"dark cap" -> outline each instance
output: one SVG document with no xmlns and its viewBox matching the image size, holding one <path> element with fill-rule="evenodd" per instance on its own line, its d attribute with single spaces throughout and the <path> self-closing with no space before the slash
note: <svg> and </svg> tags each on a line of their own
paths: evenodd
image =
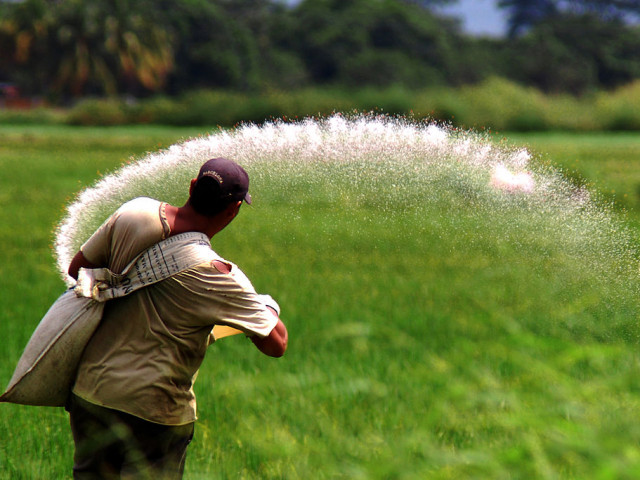
<svg viewBox="0 0 640 480">
<path fill-rule="evenodd" d="M 251 197 L 248 192 L 249 186 L 249 177 L 245 170 L 238 164 L 226 158 L 221 157 L 209 160 L 201 166 L 197 179 L 198 180 L 204 177 L 209 177 L 215 180 L 219 187 L 219 200 L 231 199 L 236 201 L 241 200 L 251 205 Z"/>
</svg>

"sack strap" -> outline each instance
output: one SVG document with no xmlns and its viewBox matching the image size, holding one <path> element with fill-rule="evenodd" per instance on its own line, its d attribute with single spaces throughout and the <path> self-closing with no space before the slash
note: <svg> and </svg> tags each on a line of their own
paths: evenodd
<svg viewBox="0 0 640 480">
<path fill-rule="evenodd" d="M 87 269 L 83 268 L 79 270 L 77 283 L 73 288 L 77 296 L 91 298 L 97 301 L 102 302 L 127 295 L 134 291 L 165 279 L 198 264 L 214 260 L 219 258 L 211 248 L 209 239 L 205 234 L 198 232 L 186 232 L 168 238 L 150 247 L 130 262 L 121 274 L 117 274 L 106 268 Z"/>
</svg>

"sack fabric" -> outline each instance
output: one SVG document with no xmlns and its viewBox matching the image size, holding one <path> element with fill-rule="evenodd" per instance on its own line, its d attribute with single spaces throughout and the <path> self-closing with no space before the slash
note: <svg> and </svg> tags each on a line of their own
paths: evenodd
<svg viewBox="0 0 640 480">
<path fill-rule="evenodd" d="M 74 382 L 78 364 L 85 347 L 101 321 L 105 301 L 127 295 L 138 289 L 162 280 L 198 264 L 218 258 L 210 246 L 208 237 L 202 233 L 189 232 L 171 237 L 151 247 L 133 260 L 121 274 L 115 274 L 107 269 L 80 269 L 77 285 L 66 291 L 56 300 L 40 322 L 27 344 L 4 394 L 0 397 L 0 401 L 20 404 L 42 406 L 64 406 Z"/>
</svg>

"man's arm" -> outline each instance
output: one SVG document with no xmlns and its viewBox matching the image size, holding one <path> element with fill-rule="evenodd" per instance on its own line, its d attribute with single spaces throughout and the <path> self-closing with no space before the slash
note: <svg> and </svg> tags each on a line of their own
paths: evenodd
<svg viewBox="0 0 640 480">
<path fill-rule="evenodd" d="M 72 260 L 69 266 L 68 273 L 71 277 L 77 280 L 78 274 L 80 268 L 97 268 L 97 266 L 93 264 L 86 259 L 81 251 L 78 251 Z"/>
<path fill-rule="evenodd" d="M 273 357 L 279 357 L 283 356 L 287 348 L 288 340 L 288 332 L 283 322 L 278 318 L 278 322 L 269 335 L 265 337 L 254 336 L 249 337 L 256 347 L 264 354 Z M 276 312 L 272 308 L 268 307 L 273 314 L 277 316 Z"/>
</svg>

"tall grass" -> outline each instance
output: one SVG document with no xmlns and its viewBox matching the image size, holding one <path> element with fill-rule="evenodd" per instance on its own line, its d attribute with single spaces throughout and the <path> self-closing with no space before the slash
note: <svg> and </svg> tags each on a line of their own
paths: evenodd
<svg viewBox="0 0 640 480">
<path fill-rule="evenodd" d="M 91 98 L 82 100 L 70 109 L 39 109 L 32 111 L 0 110 L 0 124 L 58 124 L 110 126 L 141 123 L 177 126 L 217 126 L 230 127 L 242 122 L 262 122 L 284 117 L 292 119 L 314 116 L 328 116 L 335 112 L 374 111 L 395 115 L 411 115 L 417 119 L 430 118 L 446 122 L 459 127 L 508 131 L 638 131 L 640 127 L 640 82 L 635 82 L 611 92 L 593 92 L 578 98 L 570 95 L 548 95 L 501 78 L 491 78 L 480 84 L 456 88 L 434 88 L 411 90 L 399 87 L 380 89 L 313 88 L 286 92 L 276 91 L 249 93 L 230 91 L 200 91 L 190 92 L 177 98 L 161 97 L 140 100 Z"/>
<path fill-rule="evenodd" d="M 505 163 L 519 152 L 497 148 L 484 137 L 447 137 L 458 152 L 434 170 L 414 159 L 391 169 L 382 154 L 335 163 L 336 149 L 355 133 L 348 130 L 317 145 L 308 142 L 299 150 L 254 151 L 267 142 L 267 133 L 259 130 L 244 154 L 256 154 L 249 164 L 255 203 L 213 241 L 215 250 L 242 266 L 260 290 L 271 293 L 281 303 L 290 334 L 290 349 L 282 360 L 265 358 L 241 337 L 228 338 L 211 347 L 196 384 L 201 418 L 188 456 L 186 478 L 488 478 L 635 478 L 640 472 L 640 429 L 634 421 L 640 406 L 637 347 L 638 279 L 634 264 L 637 245 L 620 214 L 578 195 L 569 181 L 567 195 L 554 188 L 546 198 L 494 192 L 485 177 L 454 162 L 464 145 L 503 155 Z M 0 379 L 8 380 L 19 353 L 43 312 L 63 288 L 49 250 L 54 226 L 61 220 L 72 194 L 135 155 L 160 148 L 198 131 L 142 129 L 40 129 L 0 128 L 1 199 L 2 261 L 0 331 Z M 8 434 L 0 449 L 0 478 L 68 478 L 73 450 L 63 410 L 0 405 L 0 428 Z M 527 168 L 543 181 L 553 157 L 533 159 Z M 301 164 L 298 158 L 319 145 L 327 148 L 325 161 Z M 585 139 L 566 135 L 561 143 L 572 153 Z M 545 137 L 518 137 L 518 143 L 535 142 L 541 150 Z M 609 181 L 606 171 L 598 170 L 592 188 Z M 593 137 L 593 144 L 616 144 L 617 138 Z M 384 129 L 369 144 L 383 145 Z M 397 155 L 407 157 L 409 141 Z M 629 152 L 626 162 L 638 160 Z"/>
<path fill-rule="evenodd" d="M 640 170 L 637 163 L 640 158 L 640 136 L 633 132 L 593 132 L 588 134 L 576 133 L 569 135 L 565 133 L 531 133 L 522 135 L 513 133 L 508 134 L 510 140 L 528 148 L 544 162 L 550 162 L 563 171 L 564 176 L 577 185 L 584 185 L 593 190 L 597 190 L 601 200 L 614 205 L 616 209 L 624 211 L 628 218 L 635 226 L 640 227 Z M 496 139 L 500 141 L 502 135 L 496 135 Z"/>
</svg>

